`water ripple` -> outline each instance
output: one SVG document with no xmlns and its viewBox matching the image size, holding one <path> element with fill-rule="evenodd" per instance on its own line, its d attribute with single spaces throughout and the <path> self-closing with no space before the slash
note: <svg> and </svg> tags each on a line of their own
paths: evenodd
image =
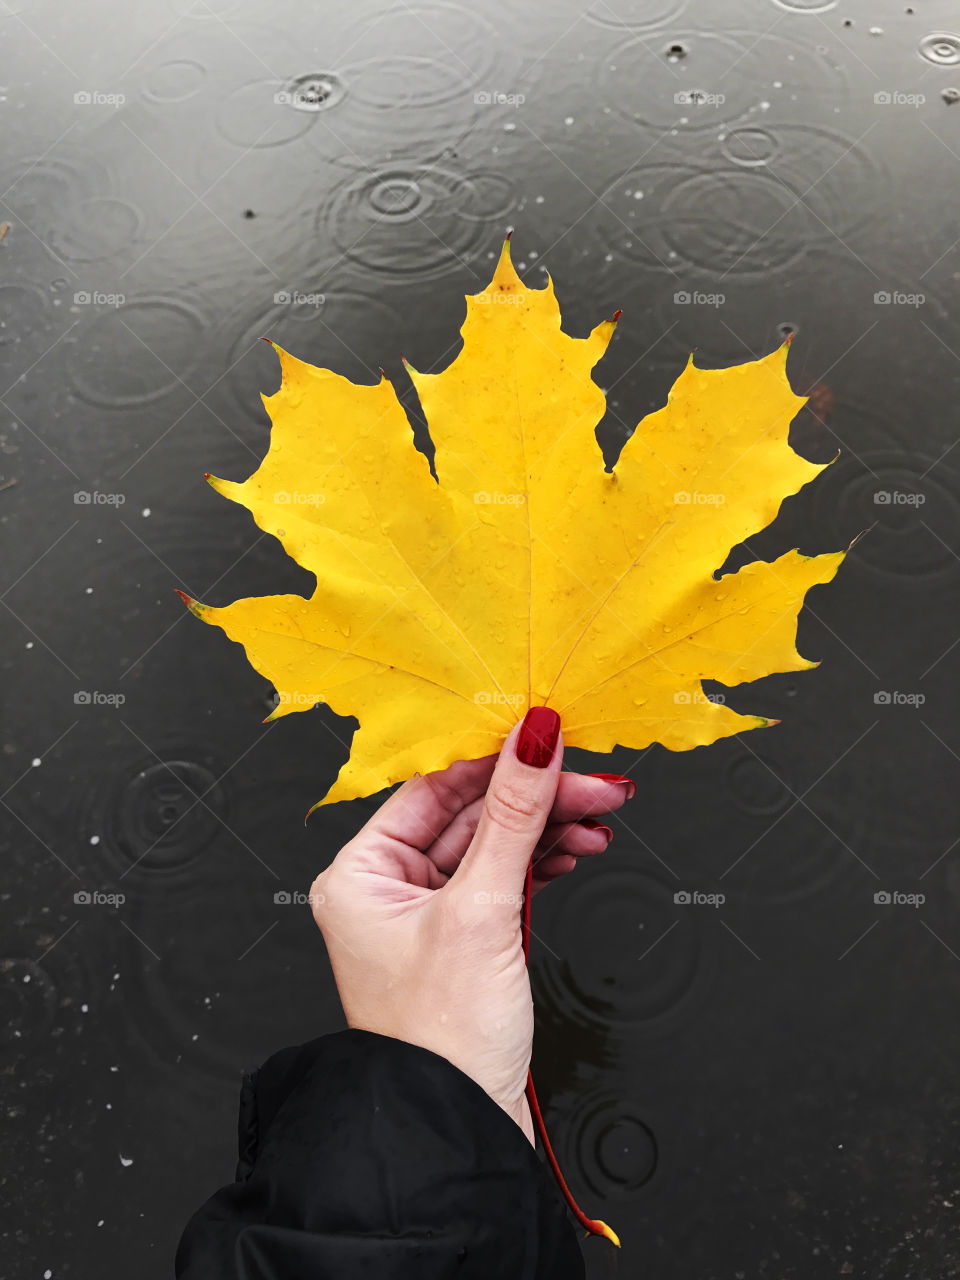
<svg viewBox="0 0 960 1280">
<path fill-rule="evenodd" d="M 317 235 L 331 238 L 342 255 L 378 274 L 403 279 L 426 279 L 471 262 L 486 249 L 490 222 L 504 225 L 517 199 L 512 179 L 493 170 L 460 172 L 446 165 L 387 165 L 374 172 L 349 177 L 325 199 L 317 214 Z"/>
</svg>

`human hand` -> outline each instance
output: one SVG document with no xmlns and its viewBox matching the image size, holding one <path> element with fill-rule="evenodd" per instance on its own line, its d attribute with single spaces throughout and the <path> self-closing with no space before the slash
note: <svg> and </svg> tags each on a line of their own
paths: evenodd
<svg viewBox="0 0 960 1280">
<path fill-rule="evenodd" d="M 508 736 L 498 757 L 456 762 L 447 769 L 411 779 L 398 789 L 316 879 L 311 890 L 314 917 L 324 937 L 348 1025 L 422 1046 L 442 1056 L 474 1079 L 534 1139 L 524 1092 L 532 1048 L 534 1007 L 521 942 L 521 911 L 526 868 L 534 860 L 534 892 L 575 868 L 577 857 L 600 853 L 613 835 L 608 827 L 582 821 L 619 808 L 636 790 L 629 778 L 561 773 L 562 751 L 558 716 L 545 708 L 533 708 Z"/>
</svg>

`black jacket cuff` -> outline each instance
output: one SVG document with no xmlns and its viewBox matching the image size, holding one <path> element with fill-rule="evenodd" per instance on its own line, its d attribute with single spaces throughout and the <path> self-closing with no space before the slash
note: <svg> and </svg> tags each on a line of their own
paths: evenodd
<svg viewBox="0 0 960 1280">
<path fill-rule="evenodd" d="M 518 1280 L 583 1280 L 584 1268 L 579 1245 L 558 1189 L 524 1134 L 478 1084 L 444 1058 L 409 1043 L 363 1031 L 347 1030 L 280 1051 L 244 1081 L 241 1097 L 237 1181 L 219 1191 L 191 1217 L 177 1251 L 176 1274 L 181 1280 L 312 1280 L 355 1276 L 378 1280 L 514 1277 Z"/>
</svg>

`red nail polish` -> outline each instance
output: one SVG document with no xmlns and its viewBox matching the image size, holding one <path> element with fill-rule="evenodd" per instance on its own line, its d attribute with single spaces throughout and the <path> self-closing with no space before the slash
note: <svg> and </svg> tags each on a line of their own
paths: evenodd
<svg viewBox="0 0 960 1280">
<path fill-rule="evenodd" d="M 516 757 L 523 763 L 539 768 L 547 768 L 553 757 L 560 731 L 560 719 L 558 714 L 549 707 L 530 707 L 526 714 L 515 744 Z"/>
<path fill-rule="evenodd" d="M 602 831 L 606 834 L 608 843 L 613 837 L 613 831 L 607 826 L 592 819 L 582 819 L 579 824 L 589 830 L 597 830 Z"/>
<path fill-rule="evenodd" d="M 624 783 L 629 789 L 627 799 L 632 798 L 636 793 L 636 785 L 634 781 L 626 776 L 609 773 L 591 773 L 586 776 L 594 777 L 610 783 Z"/>
</svg>

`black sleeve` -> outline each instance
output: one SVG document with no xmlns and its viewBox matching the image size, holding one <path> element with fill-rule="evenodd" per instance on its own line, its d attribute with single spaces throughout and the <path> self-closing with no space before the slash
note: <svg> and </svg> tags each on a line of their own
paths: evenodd
<svg viewBox="0 0 960 1280">
<path fill-rule="evenodd" d="M 190 1219 L 177 1250 L 176 1275 L 181 1280 L 408 1280 L 492 1280 L 584 1280 L 584 1266 L 576 1233 L 553 1179 L 522 1132 L 478 1084 L 445 1059 L 423 1048 L 368 1032 L 348 1030 L 280 1051 L 243 1082 L 239 1124 L 240 1158 L 235 1182 L 217 1192 Z"/>
</svg>

